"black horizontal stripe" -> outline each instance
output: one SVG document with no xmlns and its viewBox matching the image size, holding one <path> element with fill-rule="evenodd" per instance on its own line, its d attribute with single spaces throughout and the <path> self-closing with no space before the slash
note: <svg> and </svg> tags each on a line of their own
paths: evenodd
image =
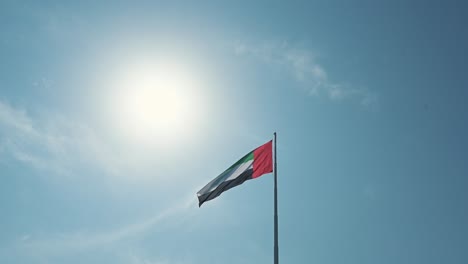
<svg viewBox="0 0 468 264">
<path fill-rule="evenodd" d="M 205 202 L 213 199 L 217 197 L 222 193 L 230 189 L 243 183 L 247 180 L 252 179 L 253 171 L 253 169 L 248 169 L 242 173 L 237 177 L 234 179 L 227 181 L 221 183 L 217 188 L 210 192 L 203 194 L 200 196 L 198 196 L 199 202 L 199 206 L 200 206 Z"/>
</svg>

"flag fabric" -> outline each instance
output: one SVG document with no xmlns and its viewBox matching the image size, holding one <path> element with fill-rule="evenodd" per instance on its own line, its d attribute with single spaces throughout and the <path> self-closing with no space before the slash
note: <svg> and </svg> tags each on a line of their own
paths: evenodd
<svg viewBox="0 0 468 264">
<path fill-rule="evenodd" d="M 241 184 L 248 180 L 257 178 L 265 174 L 273 171 L 272 141 L 270 141 L 265 144 L 255 149 L 243 157 L 200 190 L 197 193 L 200 207 L 205 202 L 213 199 L 219 196 L 221 193 Z"/>
</svg>

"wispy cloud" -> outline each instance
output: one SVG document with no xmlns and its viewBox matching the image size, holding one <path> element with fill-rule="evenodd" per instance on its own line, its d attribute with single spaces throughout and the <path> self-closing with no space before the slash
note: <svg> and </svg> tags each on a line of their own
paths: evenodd
<svg viewBox="0 0 468 264">
<path fill-rule="evenodd" d="M 111 173 L 116 173 L 115 166 L 118 162 L 113 161 L 114 158 L 108 148 L 90 127 L 79 123 L 74 122 L 69 119 L 57 115 L 33 119 L 24 108 L 14 107 L 10 104 L 0 100 L 0 149 L 2 149 L 1 155 L 5 158 L 8 156 L 22 163 L 37 169 L 53 171 L 62 175 L 69 174 L 78 163 L 92 165 Z"/>
<path fill-rule="evenodd" d="M 293 77 L 295 81 L 301 83 L 308 95 L 318 96 L 324 94 L 330 99 L 336 101 L 351 98 L 359 101 L 364 106 L 371 106 L 377 102 L 377 95 L 365 88 L 360 88 L 331 80 L 328 73 L 322 65 L 318 63 L 316 58 L 312 52 L 306 49 L 297 48 L 290 45 L 286 42 L 277 43 L 271 42 L 259 45 L 252 45 L 241 42 L 237 42 L 234 47 L 235 54 L 242 55 L 251 56 L 265 63 L 274 65 L 284 69 Z"/>
<path fill-rule="evenodd" d="M 190 208 L 196 208 L 196 199 L 191 195 L 164 210 L 148 218 L 141 221 L 114 229 L 94 232 L 82 231 L 54 234 L 47 234 L 37 235 L 29 234 L 20 236 L 14 245 L 16 251 L 30 256 L 34 258 L 52 258 L 58 256 L 68 255 L 98 249 L 118 247 L 120 243 L 127 244 L 133 239 L 137 240 L 142 238 L 151 231 L 160 230 L 160 226 L 164 226 L 164 222 L 170 221 L 172 223 L 182 215 L 187 215 Z M 133 263 L 153 263 L 133 255 Z"/>
</svg>

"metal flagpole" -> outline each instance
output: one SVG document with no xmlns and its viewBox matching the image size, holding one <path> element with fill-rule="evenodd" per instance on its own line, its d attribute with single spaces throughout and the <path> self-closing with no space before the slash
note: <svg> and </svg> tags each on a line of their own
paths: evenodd
<svg viewBox="0 0 468 264">
<path fill-rule="evenodd" d="M 276 140 L 277 136 L 275 131 L 274 134 L 274 264 L 279 264 L 279 257 L 278 236 L 278 224 L 277 193 L 277 159 L 276 152 L 277 152 L 276 148 L 277 144 Z"/>
</svg>

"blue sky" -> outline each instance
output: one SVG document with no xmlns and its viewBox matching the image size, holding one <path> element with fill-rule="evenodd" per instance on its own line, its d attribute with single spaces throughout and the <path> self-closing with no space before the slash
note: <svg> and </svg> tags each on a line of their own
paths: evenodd
<svg viewBox="0 0 468 264">
<path fill-rule="evenodd" d="M 274 131 L 278 132 L 280 263 L 373 263 L 464 263 L 468 262 L 467 151 L 467 57 L 466 4 L 460 1 L 327 1 L 236 1 L 228 4 L 217 1 L 196 1 L 167 3 L 126 1 L 1 1 L 0 9 L 0 263 L 110 263 L 149 264 L 220 263 L 270 263 L 273 259 L 273 182 L 271 173 L 233 189 L 198 208 L 195 192 L 252 149 L 271 139 Z"/>
</svg>

